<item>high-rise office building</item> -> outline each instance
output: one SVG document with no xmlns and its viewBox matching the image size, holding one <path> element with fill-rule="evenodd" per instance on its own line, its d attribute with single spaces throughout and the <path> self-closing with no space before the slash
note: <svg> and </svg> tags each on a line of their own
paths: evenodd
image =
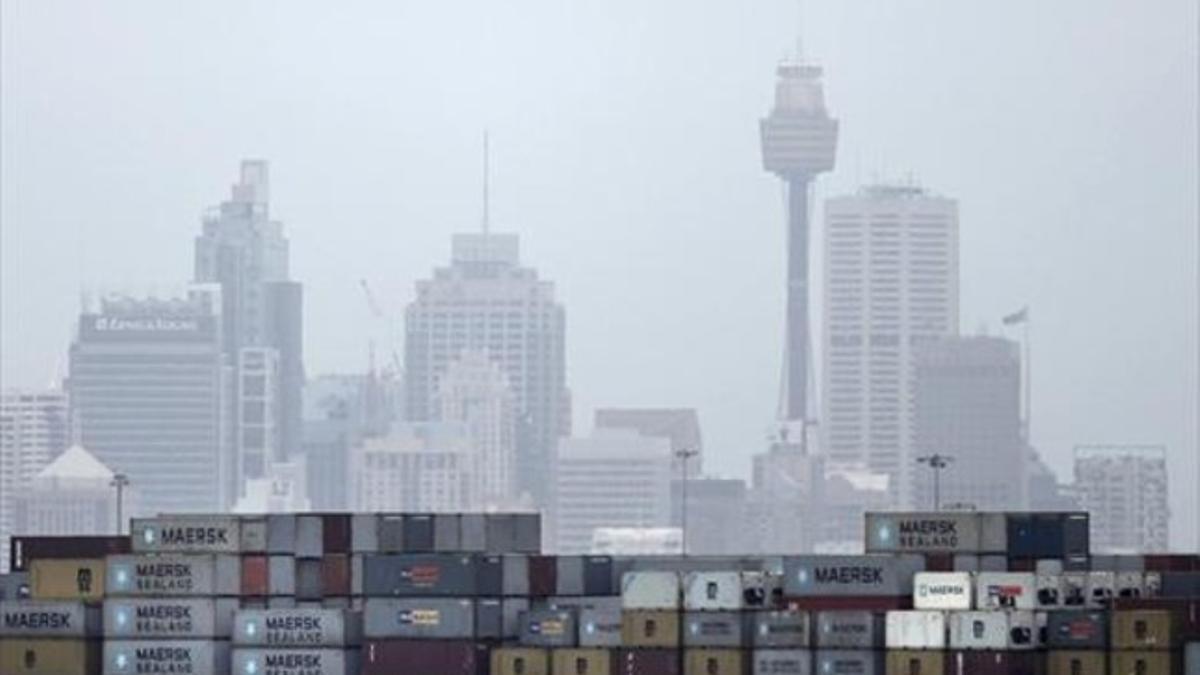
<svg viewBox="0 0 1200 675">
<path fill-rule="evenodd" d="M 826 111 L 821 77 L 822 69 L 814 65 L 795 62 L 778 67 L 774 106 L 769 116 L 761 121 L 760 128 L 764 168 L 780 177 L 786 183 L 788 196 L 787 263 L 787 297 L 784 372 L 780 416 L 783 421 L 800 422 L 801 434 L 805 433 L 810 415 L 808 397 L 810 381 L 811 338 L 809 324 L 809 189 L 818 175 L 834 168 L 839 124 Z"/>
<path fill-rule="evenodd" d="M 30 480 L 66 448 L 69 439 L 66 396 L 64 392 L 56 390 L 6 390 L 0 393 L 0 572 L 7 571 L 10 536 L 15 533 L 15 498 L 19 489 L 29 484 Z"/>
<path fill-rule="evenodd" d="M 466 429 L 471 441 L 472 487 L 471 492 L 477 508 L 510 508 L 514 503 L 514 480 L 516 419 L 514 398 L 500 363 L 483 351 L 468 350 L 452 363 L 438 380 L 436 397 L 438 417 L 443 421 L 462 424 Z"/>
<path fill-rule="evenodd" d="M 1080 508 L 1091 513 L 1091 550 L 1103 553 L 1160 553 L 1169 550 L 1169 508 L 1166 448 L 1162 446 L 1119 446 L 1079 446 L 1075 448 L 1074 459 L 1075 489 Z"/>
<path fill-rule="evenodd" d="M 118 531 L 118 501 L 116 492 L 111 483 L 115 474 L 81 446 L 76 445 L 67 449 L 29 481 L 21 490 L 16 500 L 16 528 L 20 535 L 93 535 L 112 534 Z M 135 490 L 125 489 L 121 497 L 122 515 L 137 511 Z"/>
<path fill-rule="evenodd" d="M 435 423 L 397 424 L 388 435 L 364 439 L 353 451 L 352 465 L 354 508 L 361 511 L 458 512 L 477 510 L 471 492 L 472 487 L 470 435 L 462 424 Z"/>
<path fill-rule="evenodd" d="M 209 210 L 203 218 L 201 235 L 195 238 L 195 281 L 220 285 L 222 302 L 223 351 L 229 363 L 238 367 L 231 406 L 231 439 L 239 454 L 238 481 L 266 476 L 268 462 L 283 461 L 301 450 L 303 367 L 302 332 L 302 287 L 289 279 L 288 244 L 279 221 L 270 220 L 268 166 L 264 160 L 243 161 L 239 181 L 233 185 L 230 199 Z"/>
<path fill-rule="evenodd" d="M 219 289 L 195 287 L 184 298 L 168 299 L 107 298 L 101 301 L 98 311 L 87 311 L 80 317 L 77 337 L 70 347 L 70 372 L 67 384 L 72 428 L 79 442 L 111 470 L 127 475 L 140 496 L 140 505 L 147 513 L 225 510 L 235 501 L 233 456 L 228 441 L 230 372 L 223 355 Z"/>
<path fill-rule="evenodd" d="M 961 504 L 988 511 L 1010 511 L 1027 509 L 1027 459 L 1020 421 L 1021 369 L 1018 344 L 1000 337 L 973 336 L 944 338 L 918 344 L 914 350 L 912 450 L 917 456 L 950 456 L 951 464 L 940 472 L 940 505 Z M 913 505 L 919 508 L 933 507 L 933 471 L 921 466 L 914 475 Z"/>
<path fill-rule="evenodd" d="M 663 438 L 647 437 L 628 429 L 596 429 L 589 438 L 563 438 L 559 445 L 552 484 L 551 525 L 553 550 L 560 554 L 582 554 L 591 551 L 596 530 L 602 528 L 665 528 L 671 524 L 671 455 L 669 441 Z"/>
<path fill-rule="evenodd" d="M 871 473 L 887 474 L 895 505 L 911 506 L 911 484 L 916 456 L 912 450 L 912 367 L 915 350 L 922 344 L 957 334 L 959 320 L 958 223 L 956 203 L 913 186 L 875 185 L 853 195 L 829 199 L 826 203 L 824 286 L 823 413 L 820 426 L 824 451 L 835 464 L 863 464 Z"/>
<path fill-rule="evenodd" d="M 515 400 L 517 419 L 515 476 L 518 491 L 543 504 L 548 484 L 548 470 L 558 438 L 570 433 L 570 401 L 565 379 L 565 311 L 554 299 L 554 283 L 540 279 L 534 269 L 521 266 L 516 235 L 481 233 L 454 236 L 451 265 L 435 270 L 433 278 L 417 282 L 416 298 L 406 309 L 405 375 L 407 419 L 414 421 L 434 420 L 440 414 L 436 404 L 437 381 L 466 350 L 484 350 L 500 364 Z"/>
<path fill-rule="evenodd" d="M 683 503 L 685 490 L 687 502 L 687 553 L 697 555 L 724 555 L 737 556 L 746 554 L 748 543 L 746 528 L 747 487 L 745 480 L 702 477 L 688 479 L 686 488 L 677 475 L 672 482 L 672 524 L 676 527 L 683 528 Z"/>
<path fill-rule="evenodd" d="M 692 478 L 702 474 L 703 444 L 697 410 L 689 408 L 601 408 L 594 412 L 594 428 L 631 429 L 646 437 L 664 438 L 670 441 L 673 458 L 672 466 L 673 476 L 682 477 L 686 461 L 686 474 Z"/>
</svg>

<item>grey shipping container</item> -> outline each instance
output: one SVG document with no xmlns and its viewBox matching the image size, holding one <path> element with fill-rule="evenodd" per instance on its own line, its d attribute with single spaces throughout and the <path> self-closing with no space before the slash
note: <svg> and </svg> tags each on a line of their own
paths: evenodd
<svg viewBox="0 0 1200 675">
<path fill-rule="evenodd" d="M 1184 651 L 1184 655 L 1185 675 L 1200 675 L 1200 642 L 1191 642 L 1186 644 Z"/>
<path fill-rule="evenodd" d="M 586 556 L 583 562 L 583 594 L 590 596 L 616 595 L 620 593 L 620 587 L 619 578 L 615 576 L 613 559 L 609 556 Z"/>
<path fill-rule="evenodd" d="M 1046 629 L 1046 643 L 1051 649 L 1105 649 L 1108 638 L 1108 618 L 1106 613 L 1101 611 L 1053 611 L 1048 613 Z"/>
<path fill-rule="evenodd" d="M 266 600 L 265 605 L 257 606 L 246 604 L 246 599 L 242 601 L 242 608 L 247 609 L 251 608 L 264 609 L 296 609 L 297 603 L 294 597 L 271 597 Z"/>
<path fill-rule="evenodd" d="M 234 614 L 238 608 L 238 598 L 109 598 L 103 602 L 104 632 L 106 639 L 121 639 L 130 640 L 171 638 L 194 639 L 228 638 L 231 634 Z"/>
<path fill-rule="evenodd" d="M 99 608 L 79 601 L 25 601 L 7 600 L 0 602 L 0 638 L 24 637 L 55 638 L 94 638 L 101 634 L 102 623 Z"/>
<path fill-rule="evenodd" d="M 498 596 L 503 595 L 503 557 L 498 555 L 474 556 L 475 564 L 475 594 L 483 596 Z"/>
<path fill-rule="evenodd" d="M 502 635 L 505 640 L 515 639 L 519 636 L 520 630 L 520 619 L 521 615 L 530 609 L 530 602 L 528 598 L 514 598 L 510 597 L 501 599 L 502 609 Z"/>
<path fill-rule="evenodd" d="M 811 646 L 811 629 L 809 613 L 803 611 L 763 610 L 750 613 L 750 643 L 756 648 L 805 648 Z"/>
<path fill-rule="evenodd" d="M 784 557 L 784 595 L 796 597 L 859 596 L 899 596 L 910 595 L 913 590 L 913 577 L 916 572 L 924 570 L 924 557 L 909 555 L 899 556 L 893 555 L 834 556 L 807 555 Z"/>
<path fill-rule="evenodd" d="M 1007 539 L 1003 514 L 929 512 L 893 513 L 866 513 L 865 526 L 866 552 L 871 553 L 920 552 L 930 553 L 1006 553 Z"/>
<path fill-rule="evenodd" d="M 506 638 L 504 627 L 503 602 L 500 598 L 476 598 L 475 603 L 475 638 L 481 640 L 502 640 Z"/>
<path fill-rule="evenodd" d="M 358 675 L 360 666 L 358 662 L 359 652 L 355 650 L 288 648 L 262 649 L 242 647 L 232 650 L 232 675 Z"/>
<path fill-rule="evenodd" d="M 502 585 L 502 595 L 512 597 L 522 597 L 530 595 L 529 558 L 524 554 L 507 554 L 502 557 L 503 576 Z"/>
<path fill-rule="evenodd" d="M 296 558 L 289 556 L 273 555 L 268 557 L 268 593 L 272 596 L 294 596 L 296 592 Z"/>
<path fill-rule="evenodd" d="M 296 516 L 296 535 L 295 554 L 297 558 L 320 558 L 324 553 L 323 518 L 319 515 L 312 515 L 306 514 Z"/>
<path fill-rule="evenodd" d="M 238 553 L 241 549 L 240 522 L 236 516 L 190 516 L 184 515 L 132 519 L 130 528 L 131 548 L 134 553 Z"/>
<path fill-rule="evenodd" d="M 468 513 L 461 515 L 459 522 L 461 547 L 464 552 L 487 552 L 486 525 L 485 515 L 481 513 Z"/>
<path fill-rule="evenodd" d="M 320 600 L 322 596 L 322 561 L 318 559 L 305 559 L 297 558 L 295 562 L 295 595 L 297 600 Z"/>
<path fill-rule="evenodd" d="M 516 552 L 516 519 L 514 514 L 508 513 L 492 513 L 485 516 L 485 526 L 486 552 L 495 554 Z"/>
<path fill-rule="evenodd" d="M 264 515 L 259 517 L 242 517 L 240 523 L 240 550 L 241 554 L 254 553 L 265 553 L 267 549 L 267 519 Z"/>
<path fill-rule="evenodd" d="M 814 661 L 814 672 L 820 675 L 884 675 L 884 652 L 880 651 L 858 650 L 832 650 L 820 649 L 815 652 Z"/>
<path fill-rule="evenodd" d="M 585 647 L 621 647 L 621 628 L 622 624 L 619 598 L 612 598 L 617 601 L 599 606 L 579 608 L 579 645 Z"/>
<path fill-rule="evenodd" d="M 404 516 L 395 514 L 385 514 L 378 516 L 377 527 L 377 545 L 379 553 L 405 553 L 404 536 Z"/>
<path fill-rule="evenodd" d="M 575 647 L 578 643 L 577 617 L 574 610 L 564 609 L 534 609 L 525 613 L 521 618 L 519 641 L 522 645 L 538 647 Z"/>
<path fill-rule="evenodd" d="M 296 522 L 297 518 L 295 514 L 268 514 L 267 519 L 267 552 L 271 554 L 283 554 L 294 555 L 296 551 Z"/>
<path fill-rule="evenodd" d="M 442 513 L 433 515 L 433 551 L 438 552 L 462 552 L 461 541 L 461 530 L 460 526 L 461 518 L 459 514 Z"/>
<path fill-rule="evenodd" d="M 351 552 L 356 553 L 373 553 L 379 551 L 379 534 L 378 530 L 379 518 L 377 514 L 371 513 L 356 513 L 351 516 Z"/>
<path fill-rule="evenodd" d="M 0 574 L 0 600 L 14 600 L 29 597 L 29 576 L 27 572 L 11 572 L 6 574 Z"/>
<path fill-rule="evenodd" d="M 815 645 L 820 648 L 851 649 L 867 649 L 882 648 L 884 644 L 884 627 L 882 614 L 868 611 L 824 611 L 817 613 L 814 639 Z"/>
<path fill-rule="evenodd" d="M 434 552 L 434 518 L 432 514 L 405 514 L 403 522 L 403 551 L 414 553 Z"/>
<path fill-rule="evenodd" d="M 475 559 L 469 555 L 441 554 L 412 554 L 390 555 L 379 554 L 364 556 L 364 594 L 368 596 L 474 596 L 477 588 L 476 573 L 477 567 Z"/>
<path fill-rule="evenodd" d="M 106 595 L 113 596 L 234 596 L 240 593 L 240 560 L 237 556 L 204 554 L 171 554 L 167 555 L 129 555 L 111 556 L 107 559 L 106 584 Z"/>
<path fill-rule="evenodd" d="M 584 596 L 584 557 L 575 555 L 561 555 L 556 557 L 556 596 Z"/>
<path fill-rule="evenodd" d="M 245 609 L 238 612 L 234 619 L 233 644 L 243 646 L 284 647 L 333 647 L 356 646 L 362 643 L 362 617 L 360 613 L 334 609 L 291 609 Z"/>
<path fill-rule="evenodd" d="M 742 647 L 745 643 L 745 633 L 746 615 L 740 612 L 708 611 L 693 611 L 684 613 L 684 646 L 689 648 L 696 647 Z"/>
<path fill-rule="evenodd" d="M 472 639 L 475 635 L 475 615 L 474 602 L 468 599 L 434 598 L 368 598 L 365 603 L 364 616 L 364 635 L 369 638 L 448 639 Z"/>
<path fill-rule="evenodd" d="M 230 662 L 229 642 L 224 641 L 179 640 L 141 640 L 137 641 L 105 641 L 103 649 L 103 675 L 163 675 L 183 673 L 211 675 L 228 675 Z"/>
<path fill-rule="evenodd" d="M 515 515 L 515 521 L 515 552 L 529 554 L 538 554 L 541 550 L 541 516 L 537 513 L 519 513 Z"/>
<path fill-rule="evenodd" d="M 757 649 L 752 652 L 752 659 L 751 674 L 756 675 L 810 675 L 813 671 L 813 653 L 804 649 Z"/>
<path fill-rule="evenodd" d="M 1089 520 L 1087 512 L 1065 512 L 1061 513 L 1013 513 L 1008 516 L 1008 556 L 1013 557 L 1040 558 L 1065 558 L 1071 556 L 1089 555 Z"/>
</svg>

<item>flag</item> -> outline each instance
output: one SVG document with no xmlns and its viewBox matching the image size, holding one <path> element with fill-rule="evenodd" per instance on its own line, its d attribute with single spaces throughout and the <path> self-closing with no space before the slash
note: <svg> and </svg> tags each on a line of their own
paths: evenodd
<svg viewBox="0 0 1200 675">
<path fill-rule="evenodd" d="M 1028 314 L 1028 308 L 1027 306 L 1014 313 L 1007 315 L 1002 318 L 1002 323 L 1005 325 L 1013 325 L 1027 322 L 1029 317 Z"/>
</svg>

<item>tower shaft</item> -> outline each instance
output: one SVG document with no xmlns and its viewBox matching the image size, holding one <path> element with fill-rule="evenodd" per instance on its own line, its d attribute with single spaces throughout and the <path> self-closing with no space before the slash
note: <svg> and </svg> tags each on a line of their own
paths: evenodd
<svg viewBox="0 0 1200 675">
<path fill-rule="evenodd" d="M 782 408 L 786 420 L 799 420 L 807 418 L 807 403 L 810 343 L 809 308 L 809 239 L 808 194 L 811 177 L 806 174 L 798 174 L 787 177 L 788 203 L 788 235 L 786 341 L 785 366 Z"/>
</svg>

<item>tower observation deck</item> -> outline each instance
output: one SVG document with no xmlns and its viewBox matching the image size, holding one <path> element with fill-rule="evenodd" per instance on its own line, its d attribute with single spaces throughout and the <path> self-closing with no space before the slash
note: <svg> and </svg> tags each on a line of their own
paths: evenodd
<svg viewBox="0 0 1200 675">
<path fill-rule="evenodd" d="M 786 334 L 781 409 L 783 421 L 803 421 L 807 419 L 810 346 L 809 305 L 809 210 L 808 187 L 818 174 L 829 171 L 834 167 L 838 125 L 825 109 L 820 67 L 801 63 L 785 63 L 778 68 L 774 107 L 760 125 L 764 168 L 786 182 L 788 197 L 788 241 Z"/>
</svg>

